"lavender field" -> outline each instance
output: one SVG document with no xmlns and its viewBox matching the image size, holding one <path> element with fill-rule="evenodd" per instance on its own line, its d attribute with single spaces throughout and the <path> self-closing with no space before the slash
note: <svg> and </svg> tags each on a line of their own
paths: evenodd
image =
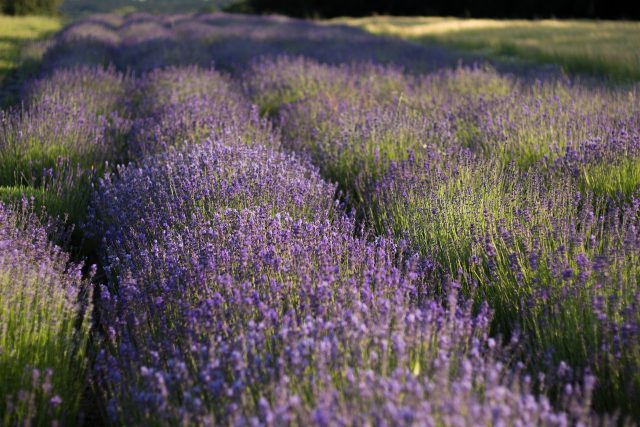
<svg viewBox="0 0 640 427">
<path fill-rule="evenodd" d="M 24 83 L 17 104 L 0 113 L 0 421 L 1 425 L 502 426 L 634 425 L 640 422 L 640 85 L 564 74 L 557 68 L 488 63 L 441 48 L 375 36 L 354 28 L 285 18 L 212 14 L 155 16 L 138 13 L 125 16 L 97 15 L 68 25 L 50 40 L 37 77 Z"/>
</svg>

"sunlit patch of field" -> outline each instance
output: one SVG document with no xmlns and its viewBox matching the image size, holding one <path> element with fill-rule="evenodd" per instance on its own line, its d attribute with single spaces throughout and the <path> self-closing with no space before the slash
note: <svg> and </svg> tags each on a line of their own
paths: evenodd
<svg viewBox="0 0 640 427">
<path fill-rule="evenodd" d="M 21 58 L 21 49 L 26 42 L 43 38 L 51 34 L 61 28 L 62 20 L 57 17 L 44 17 L 36 16 L 20 17 L 0 16 L 0 83 L 10 71 L 17 66 Z"/>
<path fill-rule="evenodd" d="M 515 20 L 469 19 L 429 17 L 369 17 L 365 18 L 339 18 L 330 22 L 358 26 L 373 33 L 396 36 L 424 43 L 439 43 L 499 58 L 512 57 L 540 63 L 552 63 L 560 65 L 567 71 L 603 74 L 619 80 L 640 79 L 640 23 L 628 22 L 573 20 Z"/>
</svg>

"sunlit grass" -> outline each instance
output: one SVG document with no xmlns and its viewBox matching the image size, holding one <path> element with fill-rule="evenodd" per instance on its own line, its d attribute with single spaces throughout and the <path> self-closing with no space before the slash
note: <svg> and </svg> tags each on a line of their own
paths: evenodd
<svg viewBox="0 0 640 427">
<path fill-rule="evenodd" d="M 358 26 L 373 33 L 396 36 L 423 43 L 438 43 L 496 57 L 518 58 L 539 63 L 556 63 L 568 72 L 603 74 L 619 80 L 640 79 L 640 52 L 637 48 L 640 44 L 640 22 L 627 22 L 572 20 L 507 20 L 422 17 L 369 17 L 365 18 L 340 18 L 329 22 Z"/>
<path fill-rule="evenodd" d="M 640 159 L 632 157 L 628 157 L 615 162 L 602 162 L 582 168 L 582 184 L 586 189 L 598 194 L 607 195 L 614 198 L 618 197 L 627 198 L 639 192 L 640 192 Z"/>
<path fill-rule="evenodd" d="M 38 16 L 16 17 L 4 16 L 0 15 L 0 84 L 8 73 L 18 65 L 21 59 L 21 51 L 24 44 L 30 41 L 45 38 L 61 28 L 62 24 L 61 18 L 55 17 L 44 17 Z"/>
<path fill-rule="evenodd" d="M 90 181 L 92 176 L 87 173 L 83 174 L 67 166 L 55 176 L 47 177 L 45 182 L 42 186 L 19 185 L 8 186 L 0 185 L 0 201 L 9 205 L 19 205 L 23 199 L 29 200 L 34 206 L 37 212 L 44 208 L 48 216 L 69 222 L 76 225 L 81 223 L 86 214 L 86 209 L 91 193 Z"/>
</svg>

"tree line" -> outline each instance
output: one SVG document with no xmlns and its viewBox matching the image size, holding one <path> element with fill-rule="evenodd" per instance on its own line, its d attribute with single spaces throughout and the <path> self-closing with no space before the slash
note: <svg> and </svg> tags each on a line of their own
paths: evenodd
<svg viewBox="0 0 640 427">
<path fill-rule="evenodd" d="M 640 0 L 498 0 L 488 1 L 466 0 L 239 0 L 231 6 L 230 10 L 258 13 L 277 13 L 300 17 L 310 17 L 327 18 L 341 16 L 366 16 L 375 14 L 394 15 L 416 15 L 505 18 L 589 18 L 612 19 L 640 19 Z M 56 13 L 63 0 L 0 0 L 0 12 L 11 15 L 50 14 Z M 114 2 L 107 0 L 74 0 L 89 9 L 94 3 L 102 8 L 107 5 L 114 7 Z M 201 0 L 188 2 L 212 7 L 227 6 L 231 0 Z M 143 3 L 128 1 L 132 5 L 157 6 L 157 3 L 175 4 L 179 8 L 185 6 L 184 2 L 167 0 L 163 2 L 150 0 Z M 71 4 L 75 1 L 66 0 Z"/>
<path fill-rule="evenodd" d="M 0 0 L 0 12 L 4 14 L 13 15 L 21 15 L 42 14 L 47 15 L 56 13 L 63 0 Z"/>
<path fill-rule="evenodd" d="M 640 1 L 636 0 L 511 0 L 480 1 L 474 0 L 246 0 L 246 8 L 254 12 L 265 13 L 279 13 L 301 17 L 316 17 L 325 18 L 341 16 L 366 16 L 374 14 L 387 15 L 419 15 L 473 17 L 515 18 L 533 19 L 538 18 L 589 18 L 612 19 L 640 19 Z"/>
</svg>

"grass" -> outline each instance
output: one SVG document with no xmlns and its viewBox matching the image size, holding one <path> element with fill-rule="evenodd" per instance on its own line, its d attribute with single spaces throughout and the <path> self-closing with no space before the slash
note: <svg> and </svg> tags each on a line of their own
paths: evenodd
<svg viewBox="0 0 640 427">
<path fill-rule="evenodd" d="M 582 183 L 583 187 L 597 194 L 604 194 L 613 197 L 622 197 L 624 200 L 638 193 L 640 186 L 640 159 L 631 157 L 627 158 L 623 158 L 615 162 L 601 162 L 582 169 Z"/>
<path fill-rule="evenodd" d="M 46 38 L 61 28 L 62 24 L 62 20 L 57 17 L 34 16 L 20 17 L 4 16 L 0 15 L 0 85 L 8 74 L 18 66 L 23 58 L 23 47 L 27 42 Z"/>
<path fill-rule="evenodd" d="M 501 59 L 512 58 L 543 64 L 550 63 L 560 65 L 565 71 L 572 72 L 605 75 L 617 80 L 640 80 L 640 52 L 637 48 L 640 44 L 640 22 L 593 21 L 583 20 L 515 20 L 469 19 L 430 17 L 390 17 L 382 16 L 362 18 L 339 18 L 328 22 L 357 26 L 373 33 L 400 37 L 422 43 L 436 43 L 490 56 Z"/>
<path fill-rule="evenodd" d="M 0 201 L 11 203 L 21 199 L 19 194 L 23 194 L 28 198 L 33 197 L 37 205 L 45 205 L 50 215 L 63 217 L 68 214 L 71 221 L 76 224 L 81 220 L 90 193 L 89 180 L 90 173 L 85 173 L 81 170 L 92 171 L 101 167 L 102 152 L 94 145 L 77 146 L 77 142 L 93 141 L 100 137 L 100 130 L 91 126 L 79 127 L 71 120 L 63 124 L 64 117 L 46 109 L 38 112 L 28 111 L 19 116 L 1 116 L 4 121 L 0 130 Z"/>
<path fill-rule="evenodd" d="M 72 225 L 79 225 L 84 218 L 91 193 L 90 181 L 92 177 L 88 174 L 81 175 L 81 172 L 69 173 L 70 167 L 59 175 L 63 177 L 52 177 L 42 186 L 19 185 L 7 186 L 0 186 L 0 201 L 11 206 L 18 206 L 23 199 L 27 199 L 33 205 L 35 210 L 39 212 L 44 208 L 49 217 L 56 218 Z"/>
</svg>

